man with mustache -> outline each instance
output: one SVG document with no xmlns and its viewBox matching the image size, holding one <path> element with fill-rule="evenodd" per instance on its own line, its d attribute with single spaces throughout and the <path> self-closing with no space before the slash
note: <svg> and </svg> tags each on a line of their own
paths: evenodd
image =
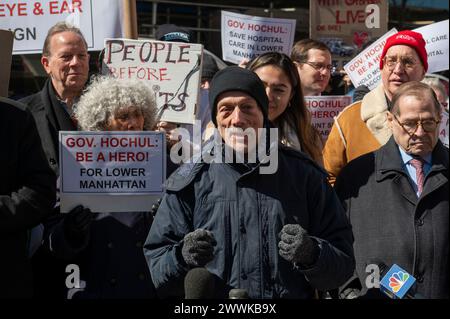
<svg viewBox="0 0 450 319">
<path fill-rule="evenodd" d="M 428 68 L 427 55 L 425 47 L 425 42 L 421 34 L 413 31 L 406 30 L 397 33 L 388 38 L 381 55 L 380 64 L 382 83 L 364 97 L 362 101 L 358 101 L 345 108 L 335 119 L 332 129 L 323 150 L 324 165 L 329 174 L 329 183 L 334 184 L 336 178 L 344 166 L 353 159 L 377 149 L 388 141 L 392 133 L 387 124 L 386 114 L 390 109 L 392 97 L 401 84 L 411 81 L 422 81 Z"/>
<path fill-rule="evenodd" d="M 220 161 L 207 163 L 204 158 L 196 163 L 183 165 L 168 178 L 166 192 L 147 238 L 144 249 L 154 284 L 160 297 L 183 295 L 183 279 L 189 271 L 197 267 L 205 267 L 215 278 L 215 288 L 204 294 L 203 298 L 225 298 L 231 288 L 245 289 L 251 298 L 313 298 L 315 290 L 329 290 L 344 283 L 353 272 L 352 233 L 335 193 L 326 180 L 326 174 L 307 156 L 290 148 L 279 145 L 277 136 L 272 140 L 279 148 L 266 148 L 261 141 L 267 138 L 259 129 L 269 127 L 268 114 L 268 100 L 263 83 L 253 71 L 234 66 L 218 71 L 212 80 L 209 94 L 212 119 L 218 130 L 217 144 L 225 146 L 218 152 Z M 268 166 L 263 160 L 263 153 L 270 153 L 270 161 L 277 161 L 277 168 L 270 173 L 262 170 Z M 256 148 L 263 150 L 254 161 L 250 160 L 250 154 Z M 257 144 L 251 142 L 249 131 L 253 131 Z M 231 149 L 234 156 L 226 156 Z"/>
<path fill-rule="evenodd" d="M 335 189 L 344 203 L 355 237 L 354 246 L 356 262 L 356 273 L 362 289 L 359 295 L 365 295 L 369 287 L 365 286 L 367 274 L 366 265 L 384 263 L 389 267 L 395 263 L 416 278 L 417 282 L 412 292 L 421 294 L 424 298 L 449 298 L 449 292 L 449 194 L 448 171 L 449 157 L 448 150 L 438 138 L 441 107 L 433 90 L 426 84 L 413 81 L 401 85 L 392 97 L 392 107 L 386 117 L 387 124 L 392 131 L 392 136 L 386 144 L 376 151 L 362 156 L 349 163 L 337 178 Z"/>
</svg>

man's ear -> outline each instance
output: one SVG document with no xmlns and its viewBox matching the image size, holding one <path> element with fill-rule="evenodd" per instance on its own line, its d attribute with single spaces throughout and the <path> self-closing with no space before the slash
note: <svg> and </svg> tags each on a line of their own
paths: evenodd
<svg viewBox="0 0 450 319">
<path fill-rule="evenodd" d="M 46 73 L 50 75 L 50 71 L 49 62 L 50 58 L 46 56 L 42 56 L 41 59 L 41 63 L 44 68 L 46 72 Z"/>
</svg>

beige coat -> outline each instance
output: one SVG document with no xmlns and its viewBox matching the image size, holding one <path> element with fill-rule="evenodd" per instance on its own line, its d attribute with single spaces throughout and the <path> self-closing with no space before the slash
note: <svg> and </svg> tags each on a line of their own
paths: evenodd
<svg viewBox="0 0 450 319">
<path fill-rule="evenodd" d="M 333 185 L 339 173 L 346 164 L 357 157 L 376 150 L 387 142 L 392 134 L 390 128 L 388 127 L 386 114 L 388 109 L 383 86 L 380 84 L 360 101 L 355 102 L 347 107 L 336 117 L 332 128 L 323 150 L 324 167 L 329 172 L 329 181 Z"/>
</svg>

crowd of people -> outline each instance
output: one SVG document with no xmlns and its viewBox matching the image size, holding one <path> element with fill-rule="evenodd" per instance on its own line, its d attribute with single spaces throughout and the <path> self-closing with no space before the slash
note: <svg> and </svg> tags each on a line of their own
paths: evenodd
<svg viewBox="0 0 450 319">
<path fill-rule="evenodd" d="M 408 30 L 401 31 L 388 38 L 380 58 L 381 83 L 370 92 L 366 87 L 359 89 L 363 97 L 347 107 L 337 116 L 325 145 L 314 126 L 304 96 L 320 96 L 329 84 L 332 68 L 330 51 L 325 44 L 313 39 L 303 39 L 294 44 L 290 56 L 276 52 L 267 52 L 238 66 L 219 66 L 215 59 L 205 54 L 201 71 L 200 104 L 196 112 L 205 142 L 218 135 L 221 147 L 212 149 L 222 161 L 209 163 L 201 160 L 177 164 L 167 155 L 165 194 L 145 212 L 97 213 L 81 203 L 66 213 L 60 213 L 59 131 L 164 131 L 167 141 L 167 154 L 178 141 L 175 131 L 181 125 L 160 120 L 153 90 L 142 81 L 116 79 L 109 75 L 89 76 L 89 55 L 86 40 L 78 28 L 61 21 L 50 29 L 45 40 L 41 62 L 49 77 L 41 91 L 19 101 L 0 98 L 0 137 L 5 148 L 0 161 L 0 246 L 4 253 L 0 267 L 0 298 L 185 298 L 188 273 L 200 268 L 207 272 L 208 290 L 200 298 L 228 298 L 231 289 L 243 289 L 251 299 L 282 298 L 387 298 L 380 290 L 367 286 L 367 265 L 398 265 L 417 279 L 409 294 L 431 298 L 449 298 L 449 217 L 448 150 L 438 138 L 442 112 L 448 111 L 448 95 L 441 83 L 426 78 L 428 59 L 422 34 Z M 173 25 L 162 25 L 157 32 L 157 41 L 191 42 L 192 37 L 186 29 Z M 74 290 L 66 281 L 68 264 L 79 267 L 82 284 Z M 276 162 L 276 171 L 269 173 L 262 172 L 268 165 L 261 153 Z M 254 131 L 255 144 L 244 132 Z M 256 148 L 259 152 L 254 161 L 250 155 Z M 269 132 L 277 131 L 275 143 Z"/>
</svg>

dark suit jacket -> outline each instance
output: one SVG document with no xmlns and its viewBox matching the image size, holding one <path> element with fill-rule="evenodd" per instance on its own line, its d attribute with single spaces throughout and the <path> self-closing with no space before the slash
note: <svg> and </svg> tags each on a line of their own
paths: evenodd
<svg viewBox="0 0 450 319">
<path fill-rule="evenodd" d="M 76 126 L 73 123 L 70 117 L 58 100 L 50 80 L 47 80 L 43 88 L 40 92 L 24 98 L 19 101 L 26 104 L 28 109 L 33 115 L 39 134 L 48 164 L 56 175 L 59 176 L 59 130 L 76 130 Z M 67 262 L 60 261 L 49 254 L 46 250 L 41 247 L 33 257 L 33 268 L 35 283 L 35 297 L 52 298 L 65 298 L 65 279 L 67 275 L 65 269 Z M 45 226 L 54 219 L 61 219 L 64 217 L 57 214 L 51 214 L 44 223 Z"/>
<path fill-rule="evenodd" d="M 0 271 L 0 298 L 14 298 L 31 297 L 32 289 L 32 277 L 30 261 L 28 256 L 29 230 L 40 223 L 50 213 L 55 201 L 56 186 L 55 175 L 47 164 L 36 127 L 32 117 L 25 109 L 25 105 L 0 97 L 0 143 L 1 147 L 0 166 L 0 250 L 1 254 Z"/>
<path fill-rule="evenodd" d="M 47 158 L 49 165 L 58 177 L 59 175 L 59 152 L 58 143 L 60 130 L 72 131 L 77 129 L 71 119 L 58 100 L 50 80 L 47 80 L 42 90 L 35 94 L 22 99 L 19 101 L 25 104 L 34 117 L 39 133 L 45 154 Z"/>
<path fill-rule="evenodd" d="M 439 140 L 432 154 L 432 167 L 425 179 L 423 192 L 418 198 L 411 184 L 407 173 L 402 166 L 401 154 L 392 136 L 389 142 L 376 151 L 362 156 L 353 160 L 342 170 L 335 184 L 336 192 L 343 202 L 354 233 L 354 247 L 356 262 L 356 271 L 364 290 L 367 274 L 366 265 L 384 263 L 389 267 L 395 263 L 417 278 L 416 291 L 426 298 L 448 298 L 450 271 L 448 247 L 449 247 L 449 192 L 448 173 L 449 155 L 448 151 Z"/>
</svg>

